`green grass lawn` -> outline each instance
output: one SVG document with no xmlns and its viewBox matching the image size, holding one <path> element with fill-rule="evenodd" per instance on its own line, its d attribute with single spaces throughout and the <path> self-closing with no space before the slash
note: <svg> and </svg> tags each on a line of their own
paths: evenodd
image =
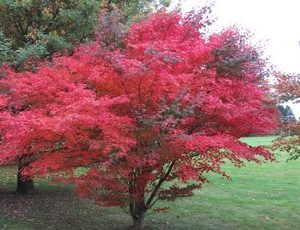
<svg viewBox="0 0 300 230">
<path fill-rule="evenodd" d="M 205 185 L 203 189 L 196 191 L 195 196 L 190 198 L 181 199 L 171 203 L 160 203 L 159 206 L 169 206 L 170 208 L 165 214 L 149 213 L 145 220 L 146 229 L 251 229 L 299 229 L 300 225 L 300 160 L 285 162 L 288 156 L 283 153 L 276 153 L 277 162 L 259 165 L 252 163 L 246 163 L 244 168 L 236 168 L 228 164 L 223 167 L 231 176 L 231 180 L 222 179 L 219 175 L 208 175 L 211 183 Z M 118 209 L 99 207 L 86 200 L 79 200 L 72 195 L 68 189 L 57 186 L 50 188 L 47 180 L 36 180 L 37 193 L 33 196 L 21 197 L 6 192 L 14 190 L 15 178 L 15 167 L 0 167 L 0 229 L 127 229 L 131 224 L 131 218 Z M 274 137 L 249 137 L 242 140 L 252 145 L 269 145 Z"/>
</svg>

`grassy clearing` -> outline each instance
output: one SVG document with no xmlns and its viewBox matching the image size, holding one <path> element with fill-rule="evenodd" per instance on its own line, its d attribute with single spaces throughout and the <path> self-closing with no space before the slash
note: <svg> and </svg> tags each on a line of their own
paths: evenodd
<svg viewBox="0 0 300 230">
<path fill-rule="evenodd" d="M 197 191 L 194 197 L 179 200 L 173 203 L 160 203 L 159 206 L 169 206 L 170 210 L 163 214 L 150 213 L 146 218 L 146 229 L 250 229 L 298 229 L 300 225 L 300 160 L 286 163 L 287 156 L 283 153 L 276 153 L 277 162 L 260 165 L 252 163 L 246 163 L 245 167 L 240 169 L 234 168 L 229 164 L 224 166 L 224 170 L 231 174 L 232 180 L 226 180 L 217 175 L 209 175 L 211 184 L 206 184 L 204 188 Z M 0 172 L 0 202 L 1 206 L 0 213 L 0 229 L 127 229 L 131 224 L 131 219 L 120 210 L 115 208 L 106 208 L 98 207 L 89 201 L 76 199 L 69 190 L 61 187 L 50 187 L 47 180 L 36 181 L 37 192 L 34 196 L 20 197 L 8 192 L 13 190 L 15 185 L 15 167 L 1 167 Z M 252 137 L 242 139 L 252 145 L 269 145 L 274 137 Z"/>
</svg>

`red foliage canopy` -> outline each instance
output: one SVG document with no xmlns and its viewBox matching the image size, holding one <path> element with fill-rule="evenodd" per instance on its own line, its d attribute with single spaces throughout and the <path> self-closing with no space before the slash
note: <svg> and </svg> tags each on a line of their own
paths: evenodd
<svg viewBox="0 0 300 230">
<path fill-rule="evenodd" d="M 208 64 L 217 60 L 212 51 L 224 44 L 224 34 L 215 35 L 209 42 L 202 39 L 195 23 L 183 18 L 176 14 L 158 13 L 144 21 L 133 25 L 124 39 L 125 48 L 108 51 L 101 48 L 97 42 L 82 47 L 70 57 L 58 57 L 50 64 L 44 63 L 36 73 L 15 73 L 9 69 L 1 83 L 4 94 L 1 95 L 2 112 L 0 116 L 2 139 L 0 162 L 4 163 L 22 157 L 32 162 L 23 173 L 33 175 L 59 170 L 69 170 L 84 165 L 88 169 L 81 175 L 69 175 L 69 180 L 77 183 L 77 193 L 92 198 L 102 205 L 128 206 L 133 219 L 141 217 L 159 199 L 173 200 L 177 198 L 192 195 L 192 190 L 200 187 L 205 180 L 204 173 L 213 172 L 225 175 L 220 169 L 226 158 L 239 167 L 244 159 L 258 162 L 257 154 L 270 161 L 272 155 L 261 147 L 250 147 L 238 139 L 251 133 L 266 134 L 275 126 L 274 111 L 265 94 L 259 78 L 251 72 L 244 71 L 236 76 L 233 71 L 228 74 L 219 74 L 215 67 Z M 181 183 L 193 179 L 193 184 L 178 185 L 178 179 Z M 161 185 L 166 181 L 174 181 L 170 187 Z"/>
</svg>

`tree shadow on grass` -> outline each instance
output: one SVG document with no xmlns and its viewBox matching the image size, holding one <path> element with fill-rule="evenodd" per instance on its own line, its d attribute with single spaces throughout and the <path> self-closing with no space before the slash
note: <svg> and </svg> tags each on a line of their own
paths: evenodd
<svg viewBox="0 0 300 230">
<path fill-rule="evenodd" d="M 58 226 L 70 227 L 75 230 L 74 226 L 78 225 L 76 218 L 72 212 L 76 207 L 81 205 L 81 201 L 75 198 L 70 192 L 56 191 L 37 191 L 33 194 L 22 196 L 18 195 L 14 192 L 10 191 L 6 191 L 0 190 L 0 205 L 1 203 L 0 216 L 3 218 L 15 220 L 21 220 L 37 228 L 42 227 L 46 227 L 50 229 L 62 229 Z"/>
<path fill-rule="evenodd" d="M 50 186 L 49 179 L 35 179 L 35 193 L 26 195 L 18 195 L 15 193 L 16 179 L 15 175 L 17 166 L 11 165 L 9 166 L 1 166 L 0 171 L 0 229 L 4 229 L 2 225 L 8 225 L 13 222 L 13 229 L 53 229 L 57 230 L 64 229 L 70 229 L 74 230 L 85 229 L 91 230 L 96 229 L 113 229 L 118 230 L 131 229 L 132 223 L 131 218 L 118 208 L 113 208 L 101 207 L 95 204 L 91 200 L 80 199 L 73 194 L 72 190 L 72 186 Z M 162 229 L 157 226 L 153 226 L 151 223 L 144 229 Z"/>
<path fill-rule="evenodd" d="M 74 230 L 85 229 L 114 229 L 116 230 L 131 229 L 131 218 L 119 209 L 115 208 L 107 208 L 99 207 L 89 200 L 79 199 L 70 191 L 66 190 L 36 190 L 33 194 L 25 195 L 17 195 L 15 192 L 0 188 L 0 202 L 1 206 L 0 211 L 0 218 L 12 221 L 17 221 L 17 223 L 21 223 L 20 227 L 22 230 L 22 223 L 32 229 L 70 229 Z M 157 229 L 150 226 L 146 226 L 145 229 Z"/>
</svg>

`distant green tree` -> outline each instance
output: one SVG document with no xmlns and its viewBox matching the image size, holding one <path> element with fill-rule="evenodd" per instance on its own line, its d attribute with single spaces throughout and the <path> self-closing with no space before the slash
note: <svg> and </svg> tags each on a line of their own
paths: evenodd
<svg viewBox="0 0 300 230">
<path fill-rule="evenodd" d="M 12 45 L 9 39 L 5 38 L 4 34 L 0 30 L 0 63 L 7 64 L 11 64 L 14 59 L 14 53 L 12 49 Z"/>
<path fill-rule="evenodd" d="M 99 12 L 106 1 L 108 4 L 109 9 L 121 9 L 123 23 L 129 22 L 146 15 L 156 7 L 165 7 L 169 5 L 170 1 L 163 0 L 159 1 L 151 0 L 108 0 L 108 1 L 94 0 L 0 0 L 0 45 L 1 53 L 0 64 L 6 63 L 11 65 L 18 70 L 26 69 L 26 63 L 36 60 L 47 58 L 58 52 L 70 52 L 79 43 L 88 41 L 93 37 L 98 20 Z"/>
<path fill-rule="evenodd" d="M 3 34 L 10 42 L 12 51 L 15 51 L 13 65 L 17 69 L 22 68 L 24 64 L 28 59 L 33 57 L 38 59 L 50 56 L 54 53 L 61 51 L 70 51 L 75 44 L 90 39 L 93 33 L 97 21 L 97 17 L 100 7 L 100 2 L 97 0 L 86 0 L 82 1 L 76 0 L 63 0 L 59 1 L 53 0 L 24 0 L 20 1 L 10 0 L 2 0 L 0 3 L 0 30 Z M 6 60 L 0 60 L 6 63 Z M 9 59 L 10 57 L 5 55 Z"/>
<path fill-rule="evenodd" d="M 278 108 L 279 111 L 281 116 L 281 122 L 284 124 L 288 124 L 296 121 L 295 116 L 292 109 L 287 105 L 285 108 L 283 105 L 279 105 Z"/>
</svg>

